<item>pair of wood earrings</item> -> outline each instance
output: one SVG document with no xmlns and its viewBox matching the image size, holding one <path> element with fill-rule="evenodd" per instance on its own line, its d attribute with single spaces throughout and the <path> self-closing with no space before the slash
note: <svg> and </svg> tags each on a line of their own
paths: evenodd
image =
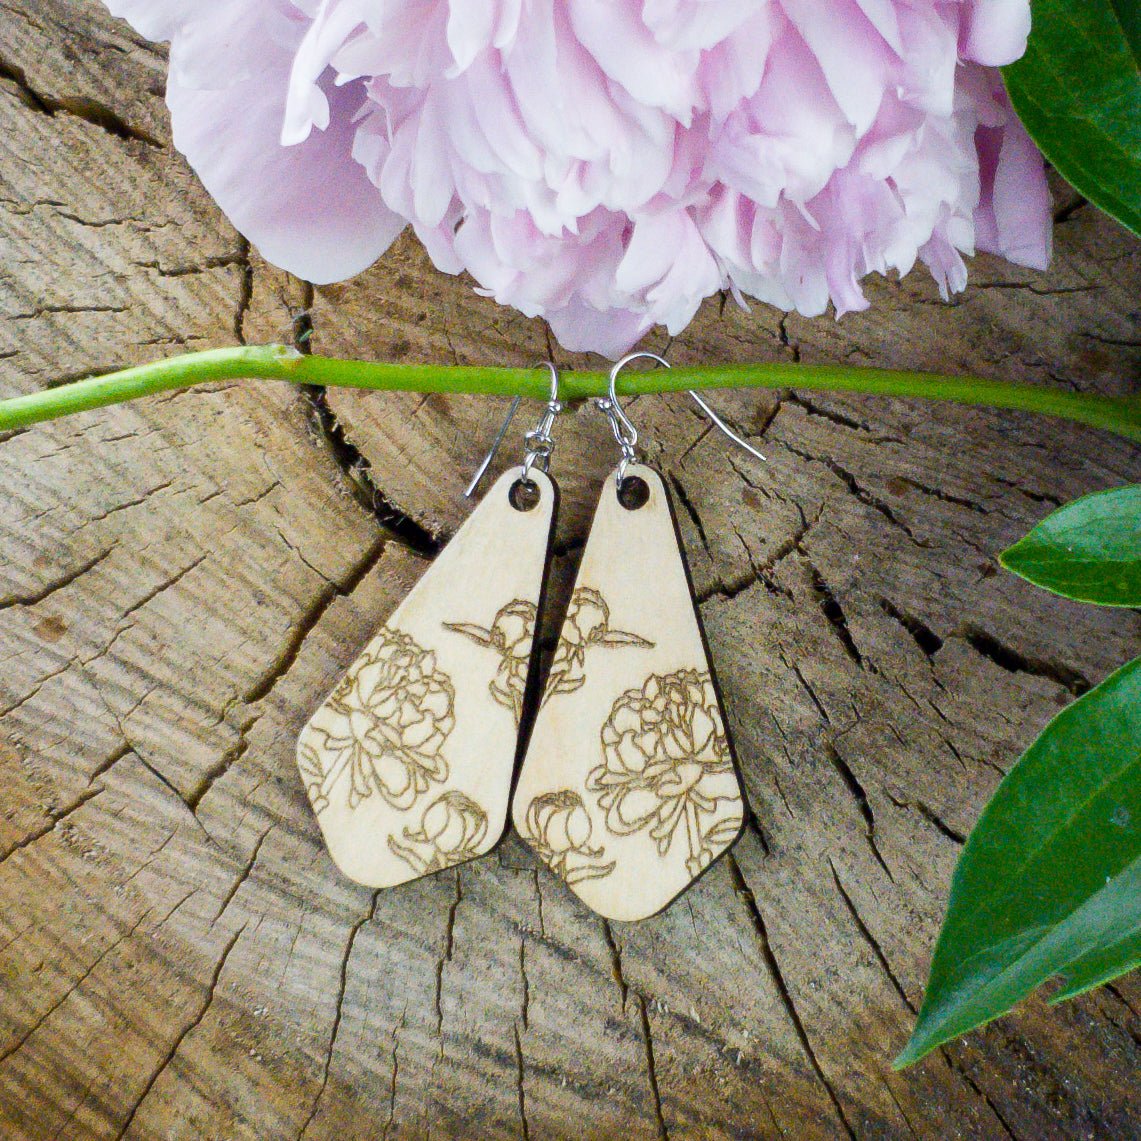
<svg viewBox="0 0 1141 1141">
<path fill-rule="evenodd" d="M 741 789 L 665 485 L 655 470 L 636 462 L 637 432 L 617 401 L 614 384 L 631 355 L 613 367 L 608 396 L 598 401 L 622 450 L 622 460 L 601 495 L 538 710 L 533 641 L 542 602 L 557 493 L 548 473 L 552 425 L 561 408 L 553 365 L 551 398 L 540 426 L 528 434 L 526 460 L 500 478 L 307 724 L 298 742 L 298 765 L 332 859 L 348 877 L 370 887 L 391 887 L 483 855 L 501 839 L 511 803 L 515 828 L 552 871 L 593 910 L 610 919 L 639 920 L 664 908 L 734 842 L 744 823 Z M 513 796 L 512 782 L 519 753 L 523 758 Z M 695 396 L 722 430 L 722 422 Z"/>
</svg>

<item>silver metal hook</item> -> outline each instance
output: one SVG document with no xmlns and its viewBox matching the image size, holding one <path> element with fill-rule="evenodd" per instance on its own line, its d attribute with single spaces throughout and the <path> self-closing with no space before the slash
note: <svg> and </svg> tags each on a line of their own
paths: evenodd
<svg viewBox="0 0 1141 1141">
<path fill-rule="evenodd" d="M 740 447 L 758 459 L 767 462 L 766 457 L 727 425 L 721 418 L 695 390 L 687 390 L 689 394 L 719 430 Z"/>
<path fill-rule="evenodd" d="M 559 380 L 557 370 L 553 362 L 544 362 L 550 372 L 551 382 L 550 392 L 545 411 L 538 425 L 524 436 L 526 449 L 523 465 L 522 479 L 527 482 L 532 467 L 537 466 L 546 474 L 549 469 L 550 458 L 554 445 L 551 433 L 556 418 L 563 410 L 563 406 L 559 399 Z"/>
<path fill-rule="evenodd" d="M 545 361 L 542 365 L 549 370 L 551 381 L 550 396 L 541 422 L 524 437 L 527 447 L 523 463 L 523 478 L 527 479 L 532 467 L 538 464 L 545 473 L 548 469 L 553 443 L 550 433 L 556 416 L 562 412 L 563 407 L 558 398 L 559 381 L 557 369 L 553 362 Z M 464 493 L 465 497 L 472 498 L 498 451 L 522 399 L 518 394 L 513 399 L 506 417 L 496 435 L 489 451 L 480 465 Z"/>
<path fill-rule="evenodd" d="M 609 389 L 607 397 L 596 400 L 597 405 L 608 416 L 613 433 L 623 452 L 623 458 L 619 466 L 618 478 L 620 482 L 627 467 L 635 458 L 633 449 L 638 439 L 637 431 L 619 404 L 616 393 L 616 380 L 620 370 L 630 362 L 641 357 L 651 359 L 667 368 L 671 367 L 663 358 L 654 353 L 642 351 L 629 354 L 614 365 L 609 374 Z M 695 390 L 687 390 L 688 394 L 718 429 L 733 442 L 756 458 L 767 462 L 765 456 L 730 427 Z"/>
<path fill-rule="evenodd" d="M 480 482 L 493 461 L 498 450 L 521 401 L 522 397 L 517 395 L 512 400 L 506 417 L 498 431 L 488 452 L 476 471 L 464 494 L 465 498 L 471 498 L 477 489 Z"/>
<path fill-rule="evenodd" d="M 652 359 L 668 369 L 669 365 L 662 357 L 650 352 L 641 351 L 628 354 L 613 365 L 609 375 L 608 393 L 606 397 L 596 398 L 595 405 L 607 416 L 613 435 L 623 454 L 616 471 L 616 483 L 621 486 L 628 466 L 637 460 L 636 446 L 639 438 L 637 430 L 619 403 L 616 391 L 616 381 L 621 370 L 631 361 L 641 358 Z"/>
</svg>

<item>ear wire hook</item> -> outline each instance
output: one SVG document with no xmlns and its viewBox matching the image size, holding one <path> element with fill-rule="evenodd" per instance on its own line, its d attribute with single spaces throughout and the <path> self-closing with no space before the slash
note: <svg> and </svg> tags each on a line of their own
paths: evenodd
<svg viewBox="0 0 1141 1141">
<path fill-rule="evenodd" d="M 628 466 L 637 460 L 636 446 L 639 438 L 637 430 L 619 403 L 616 392 L 616 381 L 621 370 L 631 361 L 641 358 L 653 359 L 666 368 L 670 367 L 664 359 L 650 352 L 636 352 L 627 355 L 614 364 L 609 374 L 608 393 L 606 397 L 596 398 L 595 403 L 607 418 L 613 434 L 622 454 L 616 473 L 616 483 L 621 488 Z"/>
<path fill-rule="evenodd" d="M 703 411 L 720 431 L 741 448 L 756 458 L 767 462 L 766 457 L 726 424 L 722 419 L 695 390 L 687 390 L 689 394 Z"/>
<path fill-rule="evenodd" d="M 554 363 L 544 362 L 550 373 L 551 384 L 549 396 L 544 413 L 538 425 L 526 434 L 524 438 L 526 449 L 523 464 L 522 480 L 527 483 L 531 469 L 537 465 L 544 474 L 548 473 L 554 442 L 551 433 L 556 418 L 563 410 L 563 405 L 559 399 L 559 379 L 557 370 Z"/>
<path fill-rule="evenodd" d="M 606 414 L 615 438 L 623 453 L 616 475 L 617 481 L 621 484 L 629 464 L 636 461 L 637 430 L 619 404 L 616 392 L 616 381 L 619 373 L 630 362 L 639 358 L 649 358 L 666 368 L 670 367 L 669 363 L 657 354 L 643 351 L 629 354 L 617 362 L 610 371 L 608 396 L 596 400 L 597 407 Z M 766 461 L 766 457 L 727 425 L 724 421 L 695 390 L 687 390 L 688 394 L 721 432 L 741 448 L 762 461 Z"/>
<path fill-rule="evenodd" d="M 520 403 L 522 398 L 518 395 L 513 398 L 506 417 L 498 431 L 488 452 L 475 473 L 464 493 L 465 498 L 471 498 L 474 494 L 497 453 Z"/>
<path fill-rule="evenodd" d="M 538 465 L 543 472 L 547 472 L 554 443 L 550 434 L 556 417 L 564 410 L 558 398 L 558 373 L 555 365 L 549 360 L 542 364 L 549 370 L 551 381 L 550 395 L 545 412 L 539 424 L 525 435 L 526 451 L 523 463 L 523 480 L 527 481 L 532 467 Z M 515 396 L 487 454 L 464 492 L 466 498 L 472 497 L 494 459 L 521 402 L 522 396 Z"/>
</svg>

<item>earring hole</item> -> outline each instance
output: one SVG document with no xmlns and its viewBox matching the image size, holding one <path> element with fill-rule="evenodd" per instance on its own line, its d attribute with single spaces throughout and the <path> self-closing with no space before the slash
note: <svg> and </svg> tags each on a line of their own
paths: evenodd
<svg viewBox="0 0 1141 1141">
<path fill-rule="evenodd" d="M 538 483 L 533 480 L 520 478 L 511 485 L 508 494 L 508 498 L 511 505 L 516 511 L 525 512 L 533 510 L 541 500 L 542 494 Z"/>
<path fill-rule="evenodd" d="M 650 488 L 646 481 L 639 476 L 626 476 L 619 484 L 617 494 L 619 502 L 626 510 L 638 510 L 646 504 L 650 496 Z"/>
</svg>

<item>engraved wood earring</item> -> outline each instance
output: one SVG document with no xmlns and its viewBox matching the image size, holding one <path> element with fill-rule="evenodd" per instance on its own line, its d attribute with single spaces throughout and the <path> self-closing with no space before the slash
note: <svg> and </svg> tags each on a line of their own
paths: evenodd
<svg viewBox="0 0 1141 1141">
<path fill-rule="evenodd" d="M 590 908 L 609 919 L 638 920 L 662 910 L 735 841 L 743 825 L 744 805 L 731 747 L 665 483 L 654 469 L 636 462 L 637 432 L 615 398 L 615 376 L 632 354 L 613 367 L 609 396 L 599 402 L 622 450 L 622 460 L 601 494 L 513 799 L 513 821 L 520 835 Z"/>
<path fill-rule="evenodd" d="M 371 888 L 394 886 L 480 856 L 497 844 L 505 827 L 523 706 L 532 664 L 534 632 L 541 601 L 558 492 L 547 472 L 552 444 L 550 429 L 560 409 L 555 368 L 551 364 L 552 391 L 543 420 L 528 436 L 524 463 L 502 475 L 302 730 L 298 744 L 298 765 L 326 844 L 336 865 L 348 877 Z"/>
</svg>

